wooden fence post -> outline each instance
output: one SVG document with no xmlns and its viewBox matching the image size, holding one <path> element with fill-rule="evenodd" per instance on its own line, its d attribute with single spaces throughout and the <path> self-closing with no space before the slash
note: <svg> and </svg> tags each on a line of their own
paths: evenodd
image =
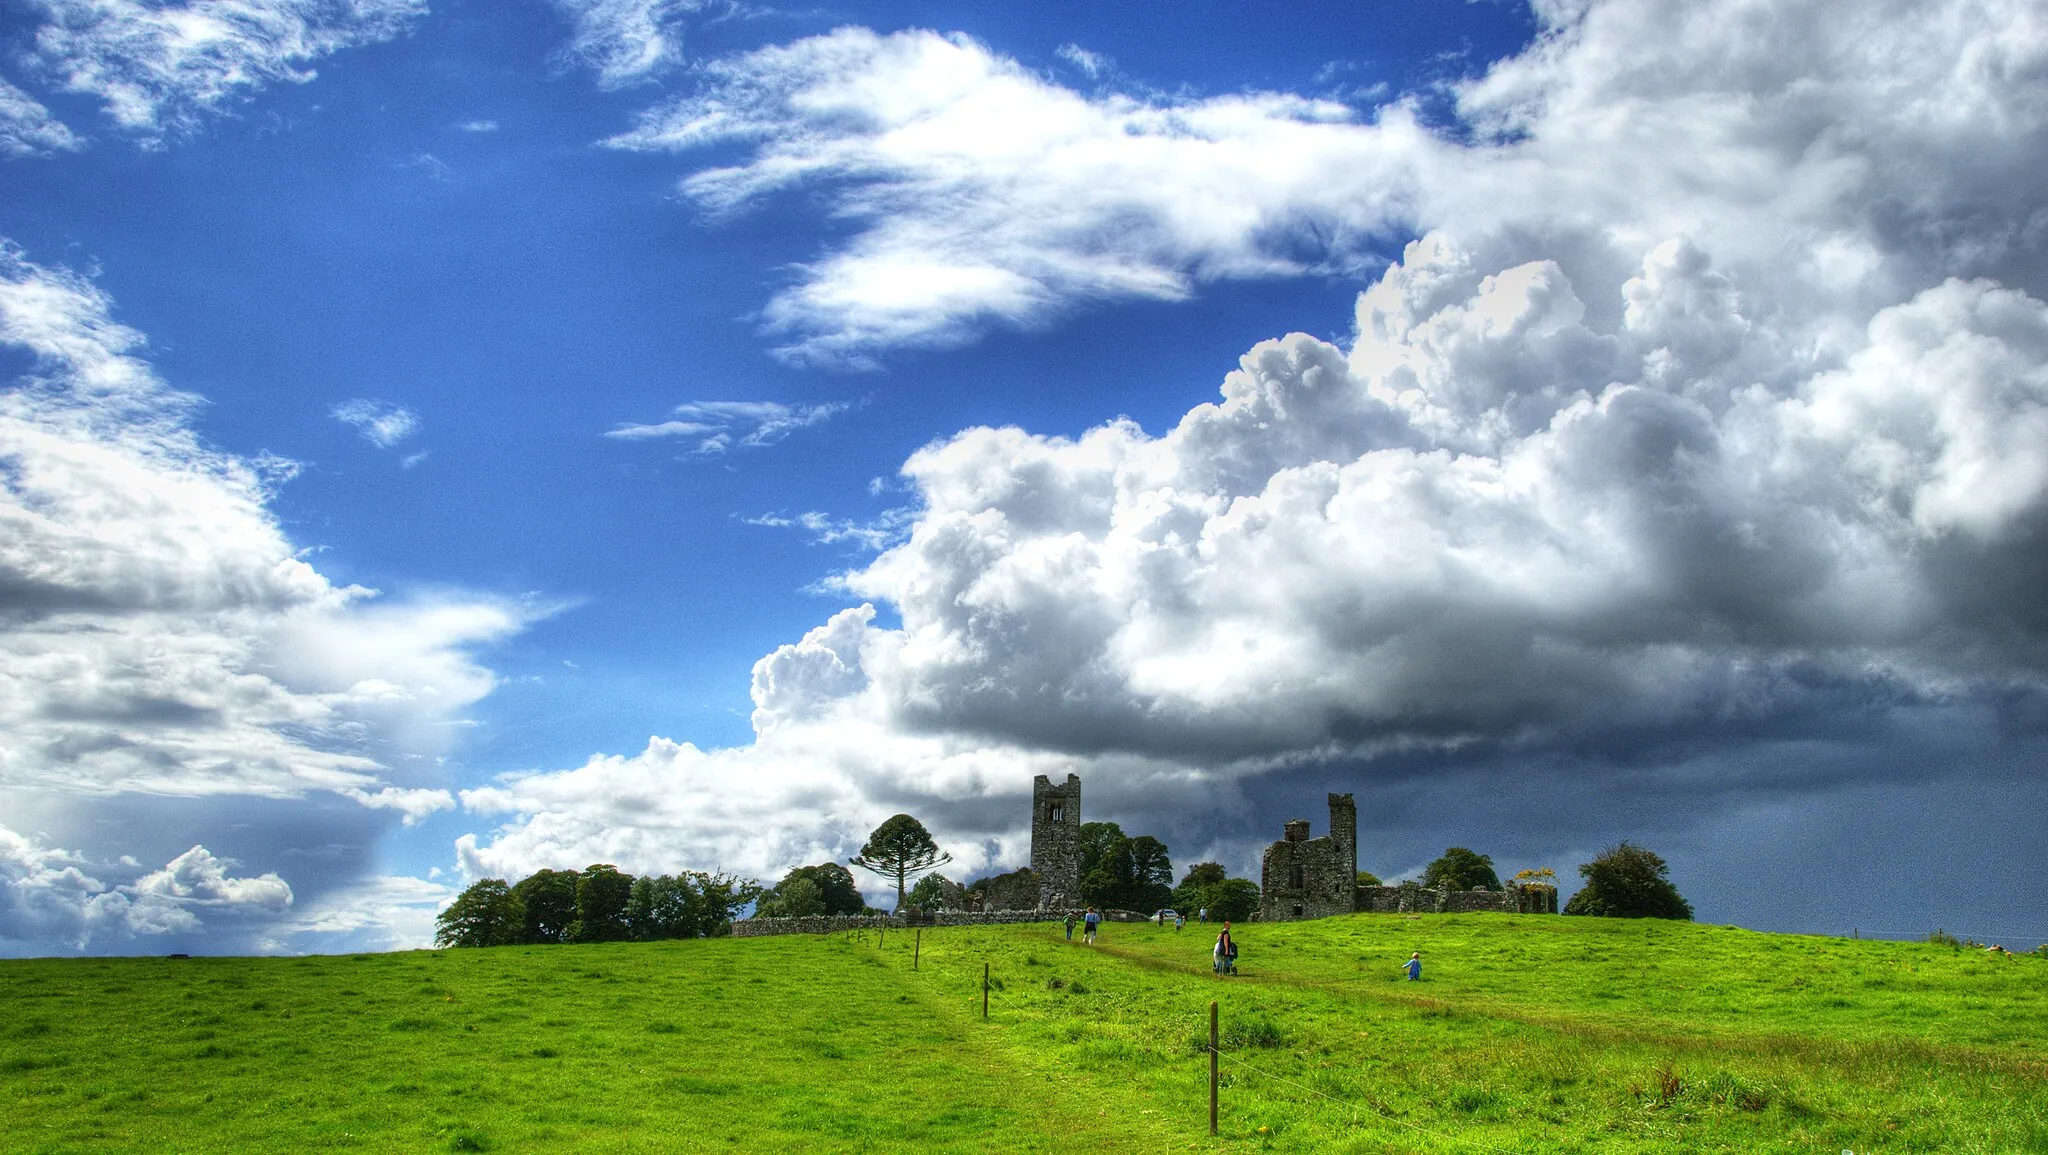
<svg viewBox="0 0 2048 1155">
<path fill-rule="evenodd" d="M 983 1003 L 983 1015 L 985 1021 L 988 1017 L 989 997 L 989 964 L 985 961 L 984 968 L 984 980 L 982 985 Z"/>
<path fill-rule="evenodd" d="M 1212 1136 L 1217 1135 L 1218 1115 L 1218 1003 L 1212 1000 L 1210 1008 L 1209 1041 L 1209 1132 Z"/>
<path fill-rule="evenodd" d="M 914 944 L 913 967 L 914 971 L 918 969 L 919 958 L 921 951 L 921 927 L 914 932 Z"/>
</svg>

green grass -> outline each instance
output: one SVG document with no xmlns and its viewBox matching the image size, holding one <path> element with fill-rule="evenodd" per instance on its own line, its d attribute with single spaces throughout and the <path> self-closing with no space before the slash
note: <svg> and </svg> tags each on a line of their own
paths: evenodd
<svg viewBox="0 0 2048 1155">
<path fill-rule="evenodd" d="M 38 960 L 0 963 L 0 1151 L 217 1150 L 776 1150 L 1541 1152 L 1846 1151 L 2048 1152 L 2048 958 L 1999 959 L 1952 947 L 1771 935 L 1695 925 L 1487 915 L 1409 917 L 1385 915 L 1241 928 L 1241 978 L 1212 977 L 1205 931 L 1111 924 L 1094 950 L 1065 943 L 1057 925 L 926 930 L 916 972 L 909 932 L 291 959 Z M 1207 1136 L 1207 1018 L 1210 999 L 1222 1004 L 1222 1135 Z M 1396 966 L 1420 948 L 1426 981 L 1400 982 Z M 985 1022 L 979 986 L 984 963 L 996 980 Z"/>
</svg>

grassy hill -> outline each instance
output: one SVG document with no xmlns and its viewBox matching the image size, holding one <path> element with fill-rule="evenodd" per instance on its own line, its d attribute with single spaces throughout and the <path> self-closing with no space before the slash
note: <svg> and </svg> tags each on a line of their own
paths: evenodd
<svg viewBox="0 0 2048 1155">
<path fill-rule="evenodd" d="M 1111 924 L 1096 949 L 1067 944 L 1055 925 L 925 931 L 916 971 L 909 932 L 289 959 L 34 960 L 0 963 L 0 1151 L 358 1150 L 1305 1151 L 1397 1152 L 2048 1151 L 2048 957 L 2002 958 L 1953 947 L 1773 935 L 1695 925 L 1483 915 L 1412 917 L 1382 914 L 1242 929 L 1241 978 L 1211 977 L 1206 931 Z M 1207 1007 L 1222 1003 L 1222 1135 L 1207 1136 Z M 1399 982 L 1397 966 L 1419 948 L 1426 981 Z M 988 1021 L 980 1019 L 983 964 L 995 978 Z"/>
</svg>

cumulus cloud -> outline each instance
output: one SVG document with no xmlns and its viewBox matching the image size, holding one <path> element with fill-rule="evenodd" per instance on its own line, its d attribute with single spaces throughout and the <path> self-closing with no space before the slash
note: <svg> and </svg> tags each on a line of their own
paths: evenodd
<svg viewBox="0 0 2048 1155">
<path fill-rule="evenodd" d="M 281 82 L 303 83 L 315 77 L 310 65 L 342 49 L 394 38 L 427 10 L 424 0 L 188 0 L 166 3 L 141 0 L 28 0 L 26 6 L 38 19 L 27 60 L 33 71 L 63 91 L 97 97 L 116 126 L 151 144 L 187 131 L 260 87 Z"/>
<path fill-rule="evenodd" d="M 629 441 L 680 438 L 695 440 L 695 455 L 721 454 L 732 448 L 755 448 L 776 443 L 797 430 L 821 423 L 849 407 L 843 403 L 797 405 L 760 401 L 698 401 L 677 405 L 673 419 L 653 424 L 621 423 L 605 433 L 605 437 Z"/>
<path fill-rule="evenodd" d="M 363 438 L 379 448 L 390 448 L 418 431 L 420 423 L 416 415 L 408 409 L 375 399 L 352 399 L 336 405 L 330 412 L 333 418 L 358 430 Z"/>
<path fill-rule="evenodd" d="M 0 78 L 0 157 L 15 158 L 42 156 L 61 151 L 74 151 L 83 147 L 83 142 L 65 126 L 52 117 L 47 108 L 4 78 Z"/>
<path fill-rule="evenodd" d="M 234 863 L 217 857 L 198 844 L 160 868 L 124 883 L 108 884 L 95 875 L 133 872 L 133 862 L 92 865 L 82 854 L 53 847 L 0 826 L 0 946 L 48 947 L 57 943 L 78 951 L 92 946 L 117 947 L 138 937 L 187 934 L 238 920 L 273 916 L 289 910 L 294 900 L 290 886 L 274 872 L 249 877 L 231 874 Z"/>
<path fill-rule="evenodd" d="M 91 282 L 65 270 L 42 267 L 11 245 L 0 248 L 0 342 L 28 354 L 35 367 L 0 396 L 0 734 L 0 785 L 82 799 L 128 793 L 297 797 L 310 791 L 331 792 L 415 818 L 448 801 L 431 783 L 405 781 L 396 767 L 449 748 L 450 723 L 496 684 L 471 651 L 520 629 L 545 607 L 460 596 L 391 600 L 361 587 L 335 587 L 301 558 L 266 507 L 270 483 L 287 474 L 204 446 L 187 423 L 195 399 L 168 388 L 138 355 L 142 337 L 111 319 L 112 303 Z"/>
<path fill-rule="evenodd" d="M 617 859 L 777 868 L 850 844 L 894 809 L 928 815 L 964 863 L 1017 862 L 1017 800 L 1034 772 L 1082 771 L 1101 800 L 1146 798 L 1148 811 L 1241 808 L 1238 783 L 1339 765 L 1370 776 L 1421 750 L 1679 763 L 1692 740 L 1769 743 L 1776 790 L 1825 790 L 1905 770 L 1786 755 L 1795 745 L 1934 725 L 2037 734 L 2048 696 L 2048 328 L 2039 170 L 2048 133 L 2048 17 L 2022 0 L 1808 3 L 1538 3 L 1543 32 L 1527 51 L 1455 90 L 1459 132 L 1428 132 L 1397 102 L 1368 116 L 1268 94 L 1164 104 L 1064 92 L 963 38 L 849 31 L 714 64 L 707 90 L 660 110 L 620 144 L 651 148 L 746 140 L 751 157 L 686 181 L 689 194 L 720 209 L 824 177 L 856 233 L 770 309 L 801 354 L 857 355 L 892 345 L 958 339 L 989 317 L 1024 323 L 1079 295 L 1184 293 L 1203 276 L 1271 275 L 1357 261 L 1376 234 L 1408 229 L 1399 257 L 1367 275 L 1346 345 L 1297 334 L 1259 344 L 1223 379 L 1219 397 L 1156 434 L 1119 419 L 1072 438 L 972 428 L 916 452 L 902 470 L 921 500 L 908 536 L 838 582 L 866 600 L 756 664 L 753 746 L 708 752 L 671 742 L 462 794 L 463 805 L 504 823 L 460 849 L 469 870 Z M 1280 241 L 1301 221 L 1333 222 L 1307 251 Z"/>
</svg>

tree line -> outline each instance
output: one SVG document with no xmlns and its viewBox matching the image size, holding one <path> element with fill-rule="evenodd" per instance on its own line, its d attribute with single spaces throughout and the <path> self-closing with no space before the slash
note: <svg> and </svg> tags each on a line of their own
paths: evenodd
<svg viewBox="0 0 2048 1155">
<path fill-rule="evenodd" d="M 1598 917 L 1693 919 L 1693 910 L 1668 877 L 1668 864 L 1656 853 L 1623 840 L 1576 869 L 1586 882 L 1564 907 L 1562 914 Z M 1491 858 L 1462 847 L 1451 847 L 1424 870 L 1423 885 L 1458 890 L 1502 890 Z M 1550 867 L 1518 872 L 1513 881 L 1517 884 L 1556 887 L 1557 879 Z M 1380 885 L 1380 879 L 1360 871 L 1359 885 Z"/>
<path fill-rule="evenodd" d="M 543 869 L 514 884 L 493 877 L 471 884 L 437 917 L 435 943 L 439 947 L 478 947 L 529 944 L 629 941 L 711 937 L 729 933 L 732 920 L 763 893 L 758 883 L 720 873 L 695 872 L 635 878 L 608 864 L 593 864 L 580 871 Z"/>
</svg>

